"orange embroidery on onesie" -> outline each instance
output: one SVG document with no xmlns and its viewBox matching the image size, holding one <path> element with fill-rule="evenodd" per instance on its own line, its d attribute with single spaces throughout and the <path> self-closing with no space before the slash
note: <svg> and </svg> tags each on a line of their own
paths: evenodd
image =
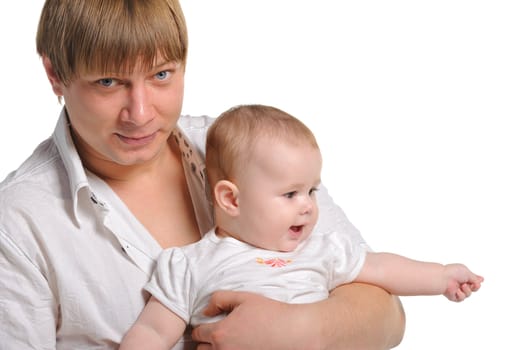
<svg viewBox="0 0 526 350">
<path fill-rule="evenodd" d="M 272 258 L 268 259 L 256 258 L 256 263 L 261 264 L 267 265 L 271 267 L 282 267 L 287 265 L 293 261 L 290 259 Z"/>
</svg>

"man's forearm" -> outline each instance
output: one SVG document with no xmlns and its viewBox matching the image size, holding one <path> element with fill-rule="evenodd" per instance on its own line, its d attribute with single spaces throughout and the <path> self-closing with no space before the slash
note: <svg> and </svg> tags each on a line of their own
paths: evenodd
<svg viewBox="0 0 526 350">
<path fill-rule="evenodd" d="M 321 324 L 321 329 L 323 341 L 322 348 L 329 350 L 345 349 L 368 350 L 379 350 L 390 349 L 396 346 L 401 342 L 405 328 L 405 314 L 399 298 L 388 293 L 384 290 L 375 286 L 358 283 L 353 283 L 335 288 L 328 299 L 324 301 L 320 311 L 325 319 Z"/>
<path fill-rule="evenodd" d="M 398 298 L 377 287 L 365 284 L 354 283 L 336 288 L 327 299 L 313 303 L 301 304 L 289 304 L 270 299 L 254 293 L 244 292 L 218 291 L 212 297 L 206 314 L 211 315 L 227 311 L 228 316 L 221 321 L 203 324 L 195 328 L 192 335 L 196 341 L 212 344 L 217 348 L 232 349 L 333 350 L 383 350 L 392 348 L 399 344 L 404 333 L 405 321 L 404 312 Z M 200 349 L 211 348 L 203 344 Z"/>
</svg>

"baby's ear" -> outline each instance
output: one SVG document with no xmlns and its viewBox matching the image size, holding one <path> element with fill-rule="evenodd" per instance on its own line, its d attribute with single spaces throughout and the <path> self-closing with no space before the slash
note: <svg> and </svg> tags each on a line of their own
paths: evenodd
<svg viewBox="0 0 526 350">
<path fill-rule="evenodd" d="M 221 180 L 215 185 L 214 190 L 214 194 L 217 205 L 226 213 L 231 216 L 236 216 L 239 214 L 238 197 L 238 190 L 237 186 L 233 183 L 227 180 Z"/>
</svg>

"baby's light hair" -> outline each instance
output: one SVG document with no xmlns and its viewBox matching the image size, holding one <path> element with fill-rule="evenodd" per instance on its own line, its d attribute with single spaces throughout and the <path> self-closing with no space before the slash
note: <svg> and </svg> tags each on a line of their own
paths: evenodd
<svg viewBox="0 0 526 350">
<path fill-rule="evenodd" d="M 263 105 L 251 104 L 253 105 L 240 105 L 223 112 L 210 127 L 207 134 L 206 149 L 206 163 L 208 179 L 212 188 L 219 181 L 224 179 L 234 181 L 236 176 L 250 159 L 254 150 L 255 143 L 263 137 L 294 145 L 305 144 L 320 149 L 313 133 L 303 122 L 291 115 L 277 108 Z"/>
</svg>

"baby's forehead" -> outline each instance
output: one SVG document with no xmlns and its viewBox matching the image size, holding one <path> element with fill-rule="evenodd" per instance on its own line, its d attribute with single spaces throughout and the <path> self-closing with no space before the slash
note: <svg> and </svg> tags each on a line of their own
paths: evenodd
<svg viewBox="0 0 526 350">
<path fill-rule="evenodd" d="M 298 150 L 308 152 L 313 151 L 319 151 L 319 148 L 317 144 L 312 142 L 310 138 L 285 132 L 280 133 L 262 133 L 250 139 L 251 146 L 261 152 L 265 152 L 273 146 L 279 146 L 282 152 L 291 151 L 297 152 Z"/>
<path fill-rule="evenodd" d="M 240 153 L 245 153 L 246 157 L 245 161 L 249 163 L 252 161 L 264 161 L 269 158 L 277 160 L 283 159 L 300 159 L 312 161 L 316 161 L 321 160 L 321 152 L 318 146 L 313 144 L 306 139 L 290 138 L 278 138 L 270 136 L 253 139 L 251 146 L 250 146 Z"/>
</svg>

